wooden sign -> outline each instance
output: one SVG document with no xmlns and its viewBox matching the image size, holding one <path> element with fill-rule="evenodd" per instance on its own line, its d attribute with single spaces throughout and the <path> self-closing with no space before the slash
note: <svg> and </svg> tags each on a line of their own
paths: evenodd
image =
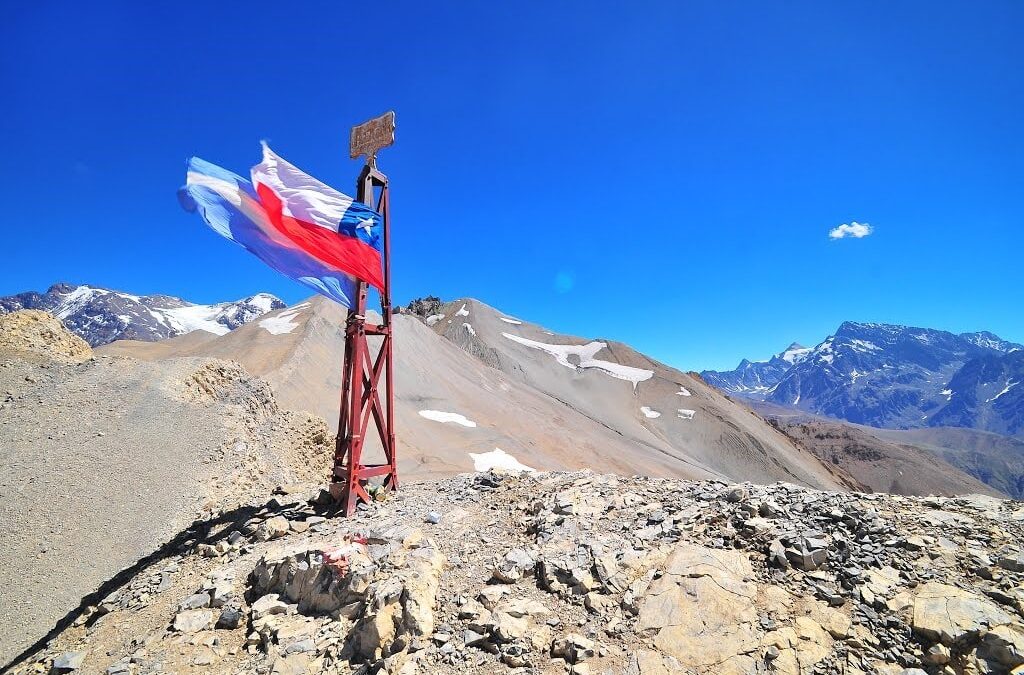
<svg viewBox="0 0 1024 675">
<path fill-rule="evenodd" d="M 392 110 L 382 115 L 356 126 L 352 127 L 350 137 L 350 157 L 354 159 L 364 154 L 369 162 L 381 148 L 394 144 L 395 122 L 395 115 Z"/>
</svg>

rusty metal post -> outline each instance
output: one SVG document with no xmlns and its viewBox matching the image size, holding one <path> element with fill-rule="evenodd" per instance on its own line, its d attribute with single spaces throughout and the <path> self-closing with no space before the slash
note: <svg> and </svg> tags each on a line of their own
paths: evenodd
<svg viewBox="0 0 1024 675">
<path fill-rule="evenodd" d="M 384 289 L 381 293 L 382 322 L 378 325 L 366 323 L 368 283 L 358 282 L 354 306 L 350 309 L 346 325 L 346 337 L 339 423 L 330 490 L 332 497 L 339 502 L 347 515 L 351 515 L 360 501 L 370 501 L 365 485 L 368 478 L 383 476 L 383 489 L 395 490 L 398 486 L 394 404 L 390 246 L 391 232 L 388 178 L 376 169 L 375 152 L 393 142 L 394 114 L 389 114 L 353 128 L 350 144 L 353 158 L 365 153 L 367 161 L 357 181 L 357 199 L 378 211 L 382 217 Z M 384 462 L 379 464 L 363 464 L 362 455 L 371 416 L 385 452 Z M 366 336 L 382 336 L 381 345 L 375 359 Z M 384 404 L 379 395 L 383 378 Z M 375 200 L 375 188 L 380 188 L 380 200 Z"/>
</svg>

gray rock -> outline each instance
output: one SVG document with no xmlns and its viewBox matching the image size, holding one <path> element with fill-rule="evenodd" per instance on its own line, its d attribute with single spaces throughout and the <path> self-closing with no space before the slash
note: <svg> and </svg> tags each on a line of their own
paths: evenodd
<svg viewBox="0 0 1024 675">
<path fill-rule="evenodd" d="M 998 565 L 1004 569 L 1015 572 L 1024 572 L 1024 553 L 1019 552 L 1015 554 L 1001 557 L 998 561 Z"/>
<path fill-rule="evenodd" d="M 266 541 L 279 538 L 284 536 L 289 532 L 290 528 L 289 522 L 284 516 L 275 516 L 259 524 L 254 535 L 258 541 Z"/>
<path fill-rule="evenodd" d="M 562 658 L 571 663 L 578 663 L 594 656 L 596 652 L 594 642 L 581 635 L 575 633 L 571 633 L 562 639 L 557 639 L 552 643 L 551 652 L 552 656 L 558 657 Z"/>
<path fill-rule="evenodd" d="M 522 570 L 515 565 L 506 561 L 501 561 L 492 572 L 492 578 L 497 581 L 504 583 L 514 583 L 523 577 Z"/>
<path fill-rule="evenodd" d="M 528 552 L 521 548 L 515 548 L 506 553 L 505 560 L 517 566 L 524 571 L 532 571 L 535 566 L 535 560 Z"/>
<path fill-rule="evenodd" d="M 804 571 L 813 571 L 825 564 L 828 560 L 827 541 L 818 537 L 809 536 L 798 539 L 795 546 L 787 548 L 785 552 L 788 559 L 793 566 Z"/>
<path fill-rule="evenodd" d="M 771 565 L 783 569 L 789 569 L 789 561 L 785 547 L 779 539 L 776 539 L 771 542 L 769 550 L 769 561 Z"/>
<path fill-rule="evenodd" d="M 179 604 L 179 610 L 188 610 L 205 608 L 210 606 L 211 598 L 210 593 L 198 593 L 187 596 Z"/>
<path fill-rule="evenodd" d="M 468 646 L 476 645 L 484 641 L 487 636 L 483 633 L 467 629 L 463 631 L 464 643 Z"/>
<path fill-rule="evenodd" d="M 759 504 L 758 513 L 761 517 L 771 519 L 778 518 L 784 515 L 784 512 L 780 506 L 773 500 L 765 500 Z"/>
<path fill-rule="evenodd" d="M 316 646 L 313 640 L 309 638 L 288 644 L 283 651 L 286 654 L 316 652 Z"/>
<path fill-rule="evenodd" d="M 82 651 L 76 651 L 74 652 L 67 652 L 56 658 L 53 663 L 53 668 L 59 672 L 66 672 L 75 670 L 81 667 L 88 652 Z"/>
<path fill-rule="evenodd" d="M 185 633 L 193 633 L 204 630 L 211 626 L 213 622 L 213 612 L 208 609 L 193 609 L 178 612 L 175 617 L 173 623 L 174 630 Z"/>
<path fill-rule="evenodd" d="M 233 607 L 227 607 L 220 612 L 215 628 L 222 629 L 232 630 L 237 628 L 242 624 L 243 614 L 239 608 Z"/>
<path fill-rule="evenodd" d="M 749 492 L 746 487 L 740 485 L 736 485 L 730 487 L 723 492 L 722 496 L 727 502 L 736 503 L 745 501 L 749 496 Z"/>
<path fill-rule="evenodd" d="M 288 609 L 288 605 L 280 600 L 278 594 L 273 593 L 264 595 L 253 603 L 251 607 L 251 615 L 253 620 L 259 619 L 265 616 L 286 613 Z"/>
<path fill-rule="evenodd" d="M 234 596 L 234 588 L 232 584 L 227 582 L 218 582 L 209 590 L 210 606 L 216 608 L 225 606 Z"/>
</svg>

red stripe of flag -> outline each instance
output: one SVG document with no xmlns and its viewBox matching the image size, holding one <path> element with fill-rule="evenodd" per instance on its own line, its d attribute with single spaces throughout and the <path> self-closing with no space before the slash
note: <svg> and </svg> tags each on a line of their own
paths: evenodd
<svg viewBox="0 0 1024 675">
<path fill-rule="evenodd" d="M 266 210 L 272 225 L 283 235 L 293 242 L 302 250 L 326 264 L 347 272 L 383 291 L 382 265 L 380 253 L 362 241 L 316 225 L 299 220 L 283 213 L 283 202 L 271 188 L 261 183 L 256 183 L 257 192 Z"/>
</svg>

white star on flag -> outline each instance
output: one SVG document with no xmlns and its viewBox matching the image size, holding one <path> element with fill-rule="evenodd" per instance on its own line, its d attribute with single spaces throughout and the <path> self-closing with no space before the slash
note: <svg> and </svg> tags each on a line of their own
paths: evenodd
<svg viewBox="0 0 1024 675">
<path fill-rule="evenodd" d="M 368 236 L 372 234 L 371 229 L 374 224 L 373 218 L 365 218 L 367 219 L 362 219 L 356 229 L 363 229 Z"/>
</svg>

